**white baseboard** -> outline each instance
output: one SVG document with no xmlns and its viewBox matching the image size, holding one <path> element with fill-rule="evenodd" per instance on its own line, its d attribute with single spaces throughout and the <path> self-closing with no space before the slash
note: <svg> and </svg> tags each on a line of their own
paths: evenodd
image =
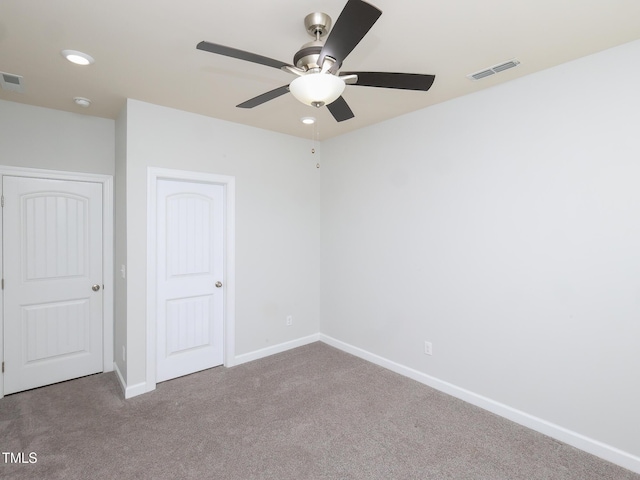
<svg viewBox="0 0 640 480">
<path fill-rule="evenodd" d="M 235 356 L 233 365 L 227 365 L 232 366 L 238 365 L 263 358 L 274 354 L 281 353 L 288 350 L 316 342 L 320 340 L 320 334 L 314 334 L 309 336 L 282 343 L 244 354 Z"/>
<path fill-rule="evenodd" d="M 113 365 L 113 369 L 115 372 L 123 392 L 125 399 L 128 399 L 142 394 L 147 392 L 146 382 L 144 382 L 130 386 L 127 385 L 121 372 L 118 366 L 114 361 Z"/>
<path fill-rule="evenodd" d="M 224 366 L 231 367 L 279 353 L 295 348 L 319 341 L 319 334 L 315 334 L 272 346 L 252 352 L 234 357 L 233 362 Z M 123 391 L 125 399 L 128 399 L 152 391 L 154 388 L 149 389 L 146 381 L 134 385 L 128 386 L 125 381 L 118 367 L 117 363 L 114 362 L 113 367 Z"/>
<path fill-rule="evenodd" d="M 319 340 L 329 345 L 380 366 L 429 386 L 510 420 L 563 442 L 634 472 L 640 473 L 640 457 L 636 456 L 547 421 L 470 391 L 374 354 L 326 335 L 319 333 Z"/>
<path fill-rule="evenodd" d="M 154 389 L 148 390 L 146 382 L 140 382 L 140 383 L 126 387 L 125 394 L 125 399 L 128 399 L 146 393 Z"/>
<path fill-rule="evenodd" d="M 114 361 L 113 366 L 113 370 L 116 374 L 118 380 L 122 389 L 123 393 L 123 395 L 126 391 L 126 382 L 125 382 L 121 372 L 118 366 Z"/>
</svg>

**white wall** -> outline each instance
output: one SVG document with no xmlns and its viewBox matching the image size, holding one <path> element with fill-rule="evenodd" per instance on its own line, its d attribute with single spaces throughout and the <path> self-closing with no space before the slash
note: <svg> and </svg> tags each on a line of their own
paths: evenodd
<svg viewBox="0 0 640 480">
<path fill-rule="evenodd" d="M 236 354 L 242 354 L 320 332 L 634 455 L 640 456 L 640 375 L 640 321 L 640 256 L 636 255 L 640 239 L 640 150 L 639 41 L 324 142 L 322 169 L 317 171 L 308 141 L 131 100 L 117 122 L 118 138 L 114 143 L 114 121 L 0 101 L 0 164 L 106 174 L 116 174 L 116 279 L 120 263 L 128 263 L 127 281 L 116 280 L 116 361 L 129 385 L 146 381 L 146 170 L 148 166 L 193 170 L 236 176 Z M 423 340 L 433 341 L 434 356 L 423 355 Z M 294 327 L 284 327 L 287 314 L 294 315 Z M 128 362 L 121 362 L 121 346 L 127 346 Z"/>
<path fill-rule="evenodd" d="M 427 374 L 631 454 L 640 457 L 640 203 L 640 41 L 629 44 L 324 142 L 322 176 L 321 333 Z M 433 357 L 423 353 L 425 339 L 433 343 Z"/>
<path fill-rule="evenodd" d="M 12 102 L 0 100 L 0 165 L 114 175 L 114 120 L 82 115 Z"/>
<path fill-rule="evenodd" d="M 126 359 L 127 337 L 127 283 L 126 276 L 127 254 L 127 199 L 126 195 L 127 181 L 126 171 L 127 131 L 127 109 L 125 105 L 115 122 L 115 167 L 114 200 L 115 205 L 114 226 L 115 237 L 114 242 L 114 287 L 115 291 L 114 312 L 114 361 L 117 367 L 117 371 L 123 382 L 127 383 L 127 364 Z M 122 278 L 121 266 L 125 266 L 125 278 Z M 125 349 L 125 354 L 123 359 L 123 349 Z"/>
<path fill-rule="evenodd" d="M 0 100 L 0 165 L 81 173 L 114 175 L 114 120 L 82 115 L 12 102 Z"/>
<path fill-rule="evenodd" d="M 243 354 L 317 333 L 319 329 L 319 220 L 320 216 L 319 175 L 315 159 L 310 153 L 309 141 L 141 102 L 130 99 L 127 104 L 126 172 L 128 288 L 127 329 L 128 358 L 127 384 L 134 385 L 145 381 L 146 343 L 146 196 L 147 168 L 151 166 L 204 172 L 236 176 L 236 355 Z M 285 319 L 290 313 L 294 319 L 294 326 L 285 326 Z"/>
</svg>

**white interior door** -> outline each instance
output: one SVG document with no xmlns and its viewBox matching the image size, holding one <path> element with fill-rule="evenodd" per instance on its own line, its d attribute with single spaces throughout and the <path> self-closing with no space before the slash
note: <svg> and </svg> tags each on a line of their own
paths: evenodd
<svg viewBox="0 0 640 480">
<path fill-rule="evenodd" d="M 16 392 L 103 371 L 102 216 L 102 185 L 97 183 L 4 176 L 2 180 L 4 200 L 3 216 L 4 340 L 5 369 L 4 384 L 5 394 Z"/>
<path fill-rule="evenodd" d="M 157 182 L 157 358 L 157 383 L 166 380 L 223 364 L 223 285 L 224 191 L 221 185 L 162 179 Z"/>
</svg>

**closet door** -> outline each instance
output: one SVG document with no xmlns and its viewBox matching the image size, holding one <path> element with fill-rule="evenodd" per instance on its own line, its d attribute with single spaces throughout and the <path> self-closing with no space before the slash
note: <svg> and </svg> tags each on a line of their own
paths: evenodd
<svg viewBox="0 0 640 480">
<path fill-rule="evenodd" d="M 4 176 L 2 180 L 4 203 L 3 211 L 4 345 L 5 364 L 4 393 L 8 394 L 103 371 L 103 302 L 102 185 L 98 183 Z"/>
<path fill-rule="evenodd" d="M 157 382 L 166 380 L 223 364 L 223 337 L 224 307 L 223 302 L 224 240 L 224 191 L 222 185 L 173 180 L 158 180 L 157 187 L 157 346 L 156 350 Z"/>
</svg>

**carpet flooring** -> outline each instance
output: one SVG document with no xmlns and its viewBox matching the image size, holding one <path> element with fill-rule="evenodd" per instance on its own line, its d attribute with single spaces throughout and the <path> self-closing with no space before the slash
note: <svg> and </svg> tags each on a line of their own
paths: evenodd
<svg viewBox="0 0 640 480">
<path fill-rule="evenodd" d="M 269 479 L 280 480 L 329 479 L 492 479 L 640 480 L 636 474 L 399 375 L 318 342 L 229 369 L 219 367 L 159 384 L 155 391 L 125 401 L 114 373 L 100 374 L 7 396 L 0 401 L 0 451 L 23 453 L 25 463 L 10 463 L 0 457 L 0 479 L 215 479 L 236 480 Z M 29 463 L 31 451 L 38 461 Z"/>
</svg>

